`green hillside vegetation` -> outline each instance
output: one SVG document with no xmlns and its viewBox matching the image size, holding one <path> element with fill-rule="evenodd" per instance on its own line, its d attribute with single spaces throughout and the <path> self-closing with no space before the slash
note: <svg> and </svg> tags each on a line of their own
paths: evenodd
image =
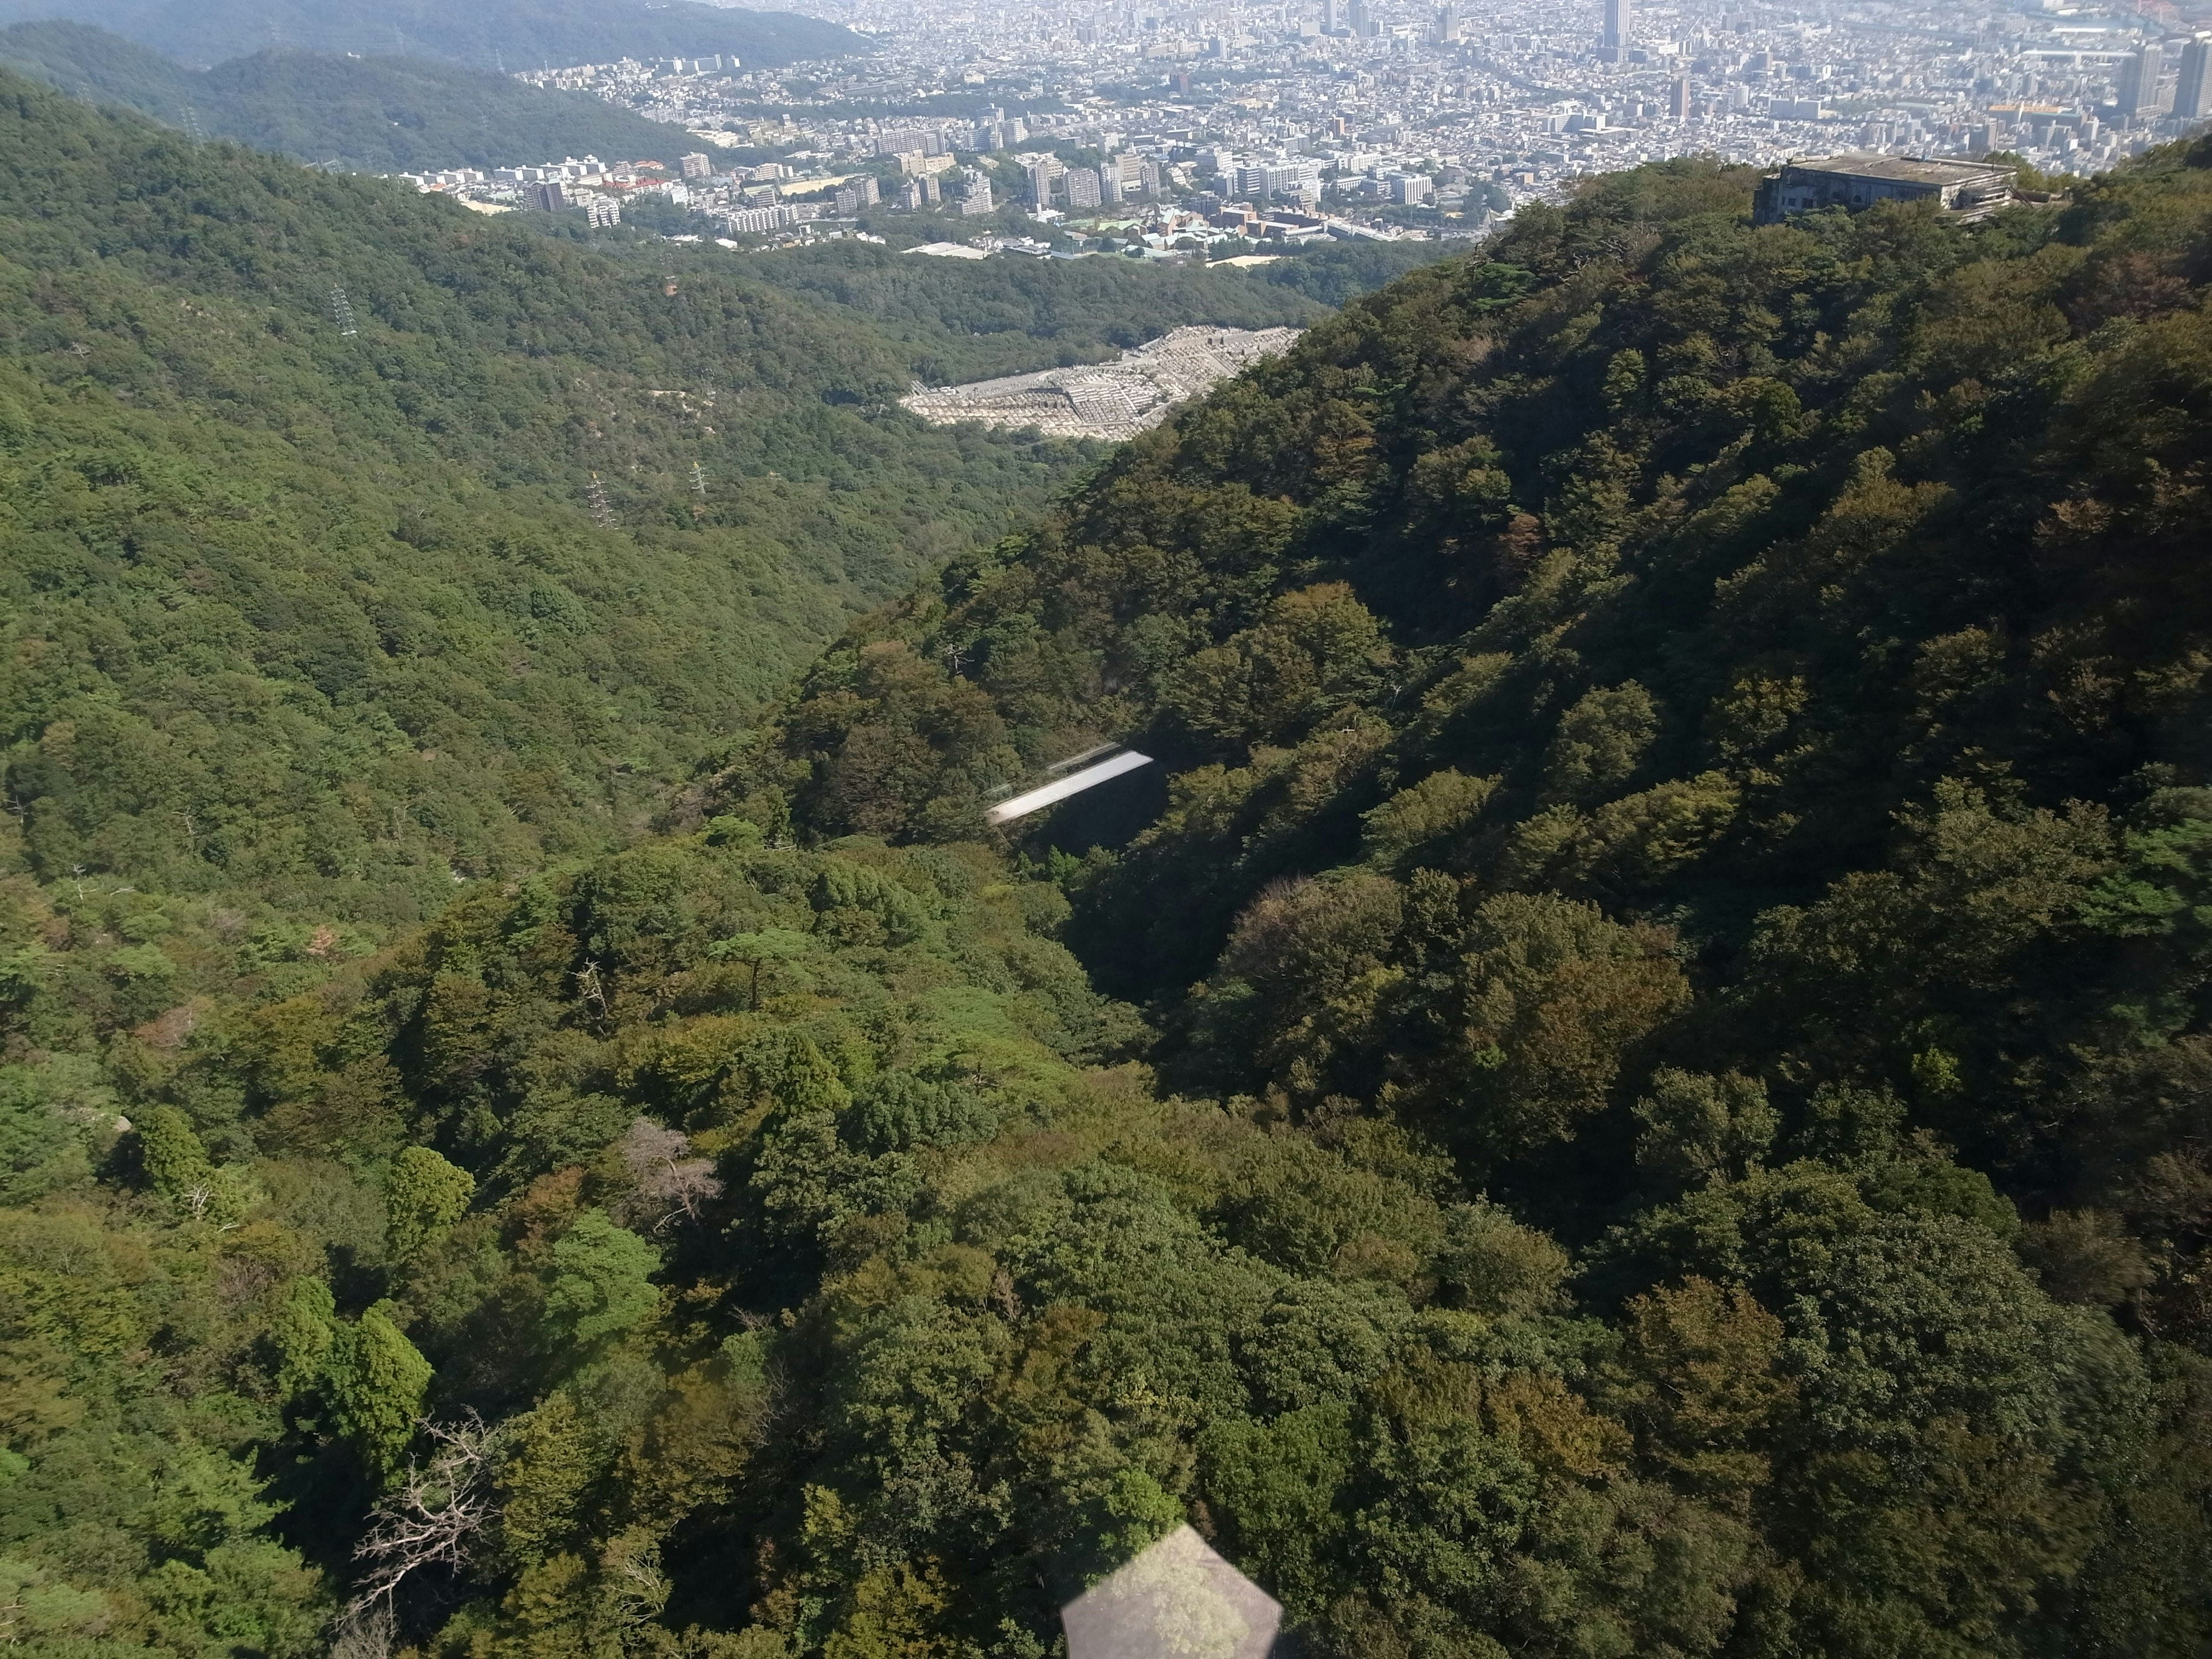
<svg viewBox="0 0 2212 1659">
<path fill-rule="evenodd" d="M 515 873 L 563 852 L 611 844 L 846 621 L 1035 502 L 1083 461 L 1074 450 L 922 426 L 891 407 L 914 367 L 865 322 L 775 293 L 722 254 L 621 261 L 378 183 L 327 177 L 223 146 L 201 147 L 13 82 L 0 106 L 0 403 L 8 547 L 9 797 L 29 870 L 308 910 L 370 928 L 434 913 L 457 881 Z M 359 330 L 343 334 L 332 306 L 340 289 Z"/>
<path fill-rule="evenodd" d="M 433 0 L 0 0 L 0 23 L 58 18 L 94 25 L 152 47 L 187 64 L 204 66 L 277 47 L 324 53 L 428 57 L 498 72 L 635 58 L 733 53 L 747 64 L 768 66 L 872 51 L 866 39 L 828 21 L 802 15 L 696 3 L 696 0 L 493 0 L 467 6 L 442 5 Z"/>
<path fill-rule="evenodd" d="M 1392 242 L 1363 241 L 1332 242 L 1284 254 L 1266 266 L 1250 268 L 1268 284 L 1291 288 L 1334 308 L 1414 269 L 1455 255 L 1454 245 L 1408 240 Z"/>
<path fill-rule="evenodd" d="M 1048 362 L 1066 364 L 1100 361 L 1194 319 L 1240 329 L 1305 325 L 1326 314 L 1326 308 L 1288 284 L 1261 282 L 1240 270 L 1175 265 L 1144 265 L 1119 258 L 967 260 L 905 254 L 886 246 L 847 241 L 777 253 L 747 263 L 746 271 L 769 284 L 860 315 L 912 356 L 918 377 L 934 386 L 1023 372 L 1037 367 L 1041 342 Z"/>
<path fill-rule="evenodd" d="M 1070 459 L 963 434 L 932 433 L 884 411 L 906 366 L 866 334 L 734 278 L 624 266 L 388 185 L 327 177 L 226 147 L 191 144 L 15 83 L 0 110 L 0 258 L 5 258 L 13 696 L 9 775 L 31 867 L 49 878 L 78 866 L 173 891 L 233 888 L 265 899 L 294 878 L 361 917 L 564 846 L 618 836 L 695 751 L 777 684 L 853 607 L 896 588 L 1063 475 Z M 359 331 L 341 333 L 331 296 L 342 289 Z"/>
<path fill-rule="evenodd" d="M 2212 1640 L 2212 1317 L 2208 1317 L 2204 478 L 2212 400 L 2212 149 L 2163 151 L 2057 204 L 1967 231 L 1911 209 L 1753 229 L 1746 173 L 1684 161 L 1595 182 L 1474 258 L 1415 271 L 1109 460 L 1050 514 L 855 627 L 752 732 L 729 736 L 719 621 L 737 545 L 763 583 L 838 526 L 840 443 L 944 441 L 1033 494 L 1059 463 L 871 412 L 907 364 L 852 311 L 684 261 L 671 277 L 392 192 L 175 142 L 13 86 L 0 116 L 7 477 L 14 708 L 41 697 L 7 773 L 28 861 L 0 890 L 0 1617 L 32 1658 L 1047 1659 L 1061 1600 L 1185 1520 L 1285 1601 L 1304 1651 L 1335 1659 L 2195 1656 Z M 1109 737 L 1144 743 L 1168 775 L 1005 844 L 982 828 L 982 802 L 1073 749 Z M 760 471 L 693 518 L 673 465 L 750 403 L 823 438 L 813 495 Z M 580 395 L 713 363 L 714 416 L 637 417 Z M 533 720 L 538 755 L 602 791 L 498 817 Z M 641 836 L 640 809 L 720 720 L 724 747 Z M 221 859 L 180 777 L 228 795 Z M 333 280 L 356 296 L 358 335 L 323 325 Z M 466 810 L 504 863 L 461 867 Z M 574 505 L 598 469 L 617 530 Z M 953 331 L 913 292 L 889 320 Z"/>
<path fill-rule="evenodd" d="M 1732 1373 L 1737 1337 L 1776 1344 L 1772 1404 L 1689 1407 L 1702 1426 L 1684 1442 L 1679 1378 L 1625 1413 L 1643 1462 L 1689 1492 L 1729 1467 L 1747 1550 L 1702 1652 L 2189 1651 L 2205 1639 L 2205 1462 L 2153 1454 L 2114 1481 L 1935 1380 L 1984 1334 L 1959 1271 L 1985 1255 L 2021 1317 L 2060 1322 L 2161 1382 L 2113 1419 L 2141 1449 L 2205 1428 L 2209 848 L 2207 486 L 2212 146 L 2200 142 L 1971 231 L 1907 209 L 1750 227 L 1747 174 L 1682 161 L 1594 183 L 1563 210 L 1528 209 L 1481 258 L 1413 273 L 1125 452 L 1037 532 L 954 564 L 941 584 L 856 630 L 719 787 L 735 809 L 816 835 L 942 840 L 1044 762 L 1114 738 L 1161 757 L 1164 795 L 1070 805 L 1026 842 L 1074 900 L 1066 938 L 1107 988 L 1153 1009 L 1167 1080 L 1309 1135 L 1346 1119 L 1389 1126 L 1449 1154 L 1461 1192 L 1486 1193 L 1576 1252 L 1579 1307 L 1615 1334 Z M 1425 1653 L 1527 1640 L 1443 1577 L 1380 1580 L 1346 1553 L 1305 1611 L 1390 1582 L 1392 1641 Z M 2081 1350 L 2047 1375 L 2118 1377 Z M 1212 1510 L 1264 1563 L 1274 1547 Z"/>
<path fill-rule="evenodd" d="M 344 170 L 390 173 L 460 167 L 501 167 L 589 155 L 620 161 L 656 160 L 672 167 L 683 154 L 702 148 L 694 136 L 586 94 L 536 88 L 507 76 L 422 58 L 353 58 L 291 49 L 268 50 L 197 71 L 100 28 L 65 21 L 40 21 L 0 28 L 0 64 L 93 101 L 124 105 L 177 130 L 196 121 L 202 134 Z"/>
</svg>

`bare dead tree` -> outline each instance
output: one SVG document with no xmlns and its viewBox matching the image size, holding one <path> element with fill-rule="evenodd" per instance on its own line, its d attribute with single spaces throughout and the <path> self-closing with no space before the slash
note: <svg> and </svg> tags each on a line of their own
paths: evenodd
<svg viewBox="0 0 2212 1659">
<path fill-rule="evenodd" d="M 660 1614 L 671 1594 L 671 1583 L 661 1570 L 659 1547 L 647 1529 L 635 1528 L 617 1535 L 602 1551 L 600 1565 L 609 1611 L 622 1626 L 633 1631 L 650 1623 Z"/>
<path fill-rule="evenodd" d="M 426 1465 L 411 1459 L 402 1481 L 370 1513 L 370 1525 L 354 1554 L 365 1571 L 345 1617 L 357 1623 L 380 1608 L 387 1617 L 399 1584 L 420 1568 L 441 1565 L 456 1569 L 465 1564 L 472 1543 L 496 1513 L 489 1480 L 493 1431 L 473 1410 L 455 1423 L 422 1425 L 435 1447 Z"/>
<path fill-rule="evenodd" d="M 709 1158 L 688 1157 L 691 1142 L 683 1132 L 664 1127 L 642 1116 L 635 1120 L 618 1148 L 635 1183 L 637 1206 L 660 1212 L 653 1229 L 659 1233 L 681 1218 L 696 1223 L 700 1206 L 720 1196 L 725 1189 Z"/>
<path fill-rule="evenodd" d="M 603 1026 L 608 1022 L 611 1011 L 598 964 L 595 960 L 588 960 L 575 975 L 580 998 L 595 1011 L 595 1023 Z"/>
<path fill-rule="evenodd" d="M 397 1638 L 397 1621 L 390 1604 L 380 1602 L 366 1608 L 349 1605 L 340 1616 L 332 1631 L 327 1659 L 389 1659 Z"/>
</svg>

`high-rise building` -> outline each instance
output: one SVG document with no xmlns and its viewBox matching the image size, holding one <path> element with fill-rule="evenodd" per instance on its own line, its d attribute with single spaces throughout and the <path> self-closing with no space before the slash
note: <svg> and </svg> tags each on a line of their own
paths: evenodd
<svg viewBox="0 0 2212 1659">
<path fill-rule="evenodd" d="M 1339 0 L 1322 0 L 1322 33 L 1334 37 L 1340 28 Z"/>
<path fill-rule="evenodd" d="M 2156 112 L 2160 78 L 2165 64 L 2160 44 L 2148 41 L 2120 66 L 2114 102 L 2122 117 L 2148 115 Z"/>
<path fill-rule="evenodd" d="M 1048 156 L 1029 162 L 1025 167 L 1030 202 L 1039 206 L 1048 205 L 1053 193 L 1052 187 L 1054 179 L 1061 168 L 1054 158 Z"/>
<path fill-rule="evenodd" d="M 1270 198 L 1297 195 L 1318 187 L 1318 173 L 1315 162 L 1291 158 L 1279 158 L 1255 164 L 1237 166 L 1229 176 L 1238 197 L 1256 202 Z"/>
<path fill-rule="evenodd" d="M 760 234 L 800 222 L 801 210 L 790 204 L 737 210 L 725 216 L 726 227 L 730 234 Z"/>
<path fill-rule="evenodd" d="M 1349 0 L 1346 9 L 1346 27 L 1354 37 L 1364 37 L 1368 30 L 1369 13 L 1366 0 Z"/>
<path fill-rule="evenodd" d="M 940 130 L 915 127 L 885 128 L 878 134 L 875 143 L 876 154 L 887 155 L 911 153 L 933 155 L 945 153 L 944 134 Z"/>
<path fill-rule="evenodd" d="M 711 158 L 702 153 L 694 152 L 684 155 L 678 159 L 681 175 L 685 180 L 703 180 L 710 176 L 712 170 Z"/>
<path fill-rule="evenodd" d="M 1676 122 L 1686 122 L 1690 117 L 1691 83 L 1688 76 L 1677 76 L 1670 82 L 1668 109 L 1669 118 Z"/>
<path fill-rule="evenodd" d="M 2189 40 L 2183 47 L 2172 113 L 2179 118 L 2193 120 L 2212 117 L 2212 36 L 2198 35 Z"/>
<path fill-rule="evenodd" d="M 1607 50 L 1625 50 L 1631 45 L 1633 28 L 1632 0 L 1605 0 L 1603 28 L 1601 45 Z"/>
<path fill-rule="evenodd" d="M 1434 36 L 1437 44 L 1451 44 L 1458 42 L 1462 37 L 1462 25 L 1456 6 L 1446 3 L 1437 10 L 1434 27 Z"/>
<path fill-rule="evenodd" d="M 566 193 L 562 184 L 556 181 L 550 181 L 536 185 L 533 192 L 534 205 L 543 211 L 557 212 L 564 210 L 567 205 Z"/>
<path fill-rule="evenodd" d="M 1065 174 L 1062 182 L 1070 210 L 1097 207 L 1101 201 L 1100 180 L 1097 172 L 1090 168 L 1072 168 Z"/>
</svg>

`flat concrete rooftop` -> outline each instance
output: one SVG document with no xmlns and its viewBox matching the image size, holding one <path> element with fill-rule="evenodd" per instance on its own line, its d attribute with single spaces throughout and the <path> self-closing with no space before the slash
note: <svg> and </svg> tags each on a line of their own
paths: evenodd
<svg viewBox="0 0 2212 1659">
<path fill-rule="evenodd" d="M 1802 158 L 1784 164 L 1788 169 L 1923 185 L 1936 188 L 2001 175 L 2010 176 L 2014 169 L 2002 164 L 1934 160 L 1875 155 L 1847 155 L 1826 157 Z"/>
</svg>

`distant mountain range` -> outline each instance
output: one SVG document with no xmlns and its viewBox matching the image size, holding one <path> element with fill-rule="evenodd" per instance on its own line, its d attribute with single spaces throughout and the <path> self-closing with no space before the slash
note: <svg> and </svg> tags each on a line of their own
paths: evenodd
<svg viewBox="0 0 2212 1659">
<path fill-rule="evenodd" d="M 673 161 L 701 143 L 681 128 L 651 120 L 587 94 L 543 89 L 494 72 L 422 58 L 356 58 L 288 48 L 266 50 L 203 70 L 190 69 L 143 46 L 86 24 L 45 21 L 0 29 L 0 63 L 81 97 L 130 106 L 173 129 L 197 125 L 205 135 L 345 169 L 388 173 L 462 166 L 499 167 L 593 153 L 607 159 Z"/>
<path fill-rule="evenodd" d="M 430 58 L 495 70 L 662 55 L 734 54 L 745 63 L 769 66 L 872 50 L 866 38 L 830 22 L 795 14 L 717 7 L 679 0 L 649 7 L 635 0 L 479 0 L 467 6 L 443 5 L 434 0 L 0 0 L 0 24 L 56 18 L 97 25 L 202 68 L 271 48 Z"/>
</svg>

